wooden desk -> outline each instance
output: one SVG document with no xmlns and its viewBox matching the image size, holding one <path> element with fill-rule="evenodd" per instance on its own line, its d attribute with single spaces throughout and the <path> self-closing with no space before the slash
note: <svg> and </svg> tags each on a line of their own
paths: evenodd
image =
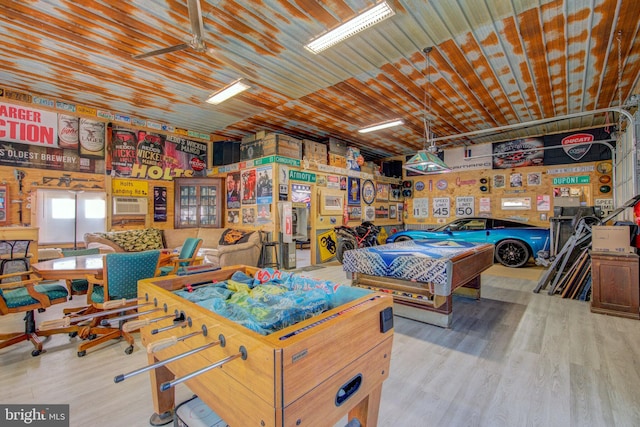
<svg viewBox="0 0 640 427">
<path fill-rule="evenodd" d="M 45 280 L 56 280 L 79 279 L 85 278 L 88 275 L 94 275 L 101 274 L 103 269 L 103 257 L 107 254 L 96 254 L 92 255 L 88 255 L 60 258 L 39 262 L 31 265 L 31 269 Z M 161 252 L 159 264 L 161 266 L 170 259 L 172 254 Z"/>
</svg>

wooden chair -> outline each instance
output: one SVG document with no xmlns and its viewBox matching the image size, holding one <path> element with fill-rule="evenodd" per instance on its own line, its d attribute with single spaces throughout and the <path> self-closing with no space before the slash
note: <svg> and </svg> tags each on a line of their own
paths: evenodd
<svg viewBox="0 0 640 427">
<path fill-rule="evenodd" d="M 188 237 L 185 241 L 179 254 L 170 260 L 171 265 L 162 266 L 158 269 L 157 276 L 163 276 L 177 273 L 179 268 L 194 265 L 197 259 L 198 252 L 203 242 L 203 239 Z"/>
<path fill-rule="evenodd" d="M 89 284 L 86 279 L 67 279 L 66 283 L 69 294 L 70 301 L 73 297 L 73 295 L 82 295 L 87 294 Z M 91 249 L 63 249 L 61 252 L 63 257 L 67 257 L 89 255 L 100 254 L 100 248 L 93 248 Z"/>
<path fill-rule="evenodd" d="M 31 341 L 35 348 L 32 352 L 32 356 L 37 356 L 45 351 L 38 337 L 62 333 L 69 333 L 73 331 L 74 327 L 67 327 L 44 330 L 37 330 L 35 316 L 35 310 L 42 312 L 53 304 L 63 303 L 67 301 L 68 292 L 66 288 L 58 284 L 38 284 L 41 279 L 33 277 L 31 271 L 24 271 L 0 275 L 0 315 L 7 315 L 19 313 L 25 313 L 24 319 L 25 325 L 24 332 L 0 333 L 0 349 L 25 341 Z"/>
<path fill-rule="evenodd" d="M 86 350 L 111 339 L 125 338 L 129 344 L 124 353 L 132 354 L 134 339 L 130 333 L 122 329 L 124 322 L 117 320 L 117 327 L 101 325 L 103 320 L 136 310 L 138 302 L 137 285 L 139 280 L 154 277 L 157 270 L 160 253 L 159 249 L 150 251 L 123 253 L 110 253 L 105 255 L 102 278 L 87 276 L 89 286 L 87 293 L 91 305 L 88 310 L 75 316 L 76 319 L 85 320 L 90 320 L 90 324 L 81 328 L 78 334 L 81 338 L 90 338 L 79 345 L 78 352 L 79 357 L 86 355 Z M 69 319 L 74 322 L 74 314 Z"/>
</svg>

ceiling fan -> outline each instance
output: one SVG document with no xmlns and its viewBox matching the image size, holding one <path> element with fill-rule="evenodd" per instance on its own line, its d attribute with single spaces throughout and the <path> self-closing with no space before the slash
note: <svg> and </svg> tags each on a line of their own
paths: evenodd
<svg viewBox="0 0 640 427">
<path fill-rule="evenodd" d="M 191 39 L 189 42 L 136 55 L 132 55 L 134 59 L 141 59 L 176 51 L 184 50 L 190 48 L 201 53 L 207 50 L 205 42 L 203 38 L 203 31 L 204 33 L 200 0 L 187 0 L 188 12 L 191 25 Z"/>
</svg>

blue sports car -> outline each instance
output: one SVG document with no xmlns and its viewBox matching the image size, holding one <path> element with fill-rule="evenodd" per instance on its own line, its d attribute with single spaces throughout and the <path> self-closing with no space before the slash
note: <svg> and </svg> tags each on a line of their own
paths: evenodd
<svg viewBox="0 0 640 427">
<path fill-rule="evenodd" d="M 491 243 L 495 245 L 495 257 L 496 261 L 508 267 L 521 267 L 527 264 L 530 258 L 537 255 L 539 251 L 549 251 L 550 245 L 550 234 L 549 229 L 509 220 L 483 217 L 468 217 L 457 219 L 433 230 L 409 230 L 398 232 L 387 238 L 387 243 L 409 240 L 427 239 L 454 240 L 472 242 Z"/>
</svg>

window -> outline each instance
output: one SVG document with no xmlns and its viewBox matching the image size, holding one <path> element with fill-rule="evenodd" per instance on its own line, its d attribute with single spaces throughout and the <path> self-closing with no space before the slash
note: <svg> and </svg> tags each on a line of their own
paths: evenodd
<svg viewBox="0 0 640 427">
<path fill-rule="evenodd" d="M 35 224 L 39 229 L 39 244 L 70 243 L 76 241 L 82 241 L 85 233 L 92 232 L 106 232 L 106 193 L 94 191 L 83 191 L 48 189 L 37 189 L 36 198 L 37 202 Z"/>
</svg>

